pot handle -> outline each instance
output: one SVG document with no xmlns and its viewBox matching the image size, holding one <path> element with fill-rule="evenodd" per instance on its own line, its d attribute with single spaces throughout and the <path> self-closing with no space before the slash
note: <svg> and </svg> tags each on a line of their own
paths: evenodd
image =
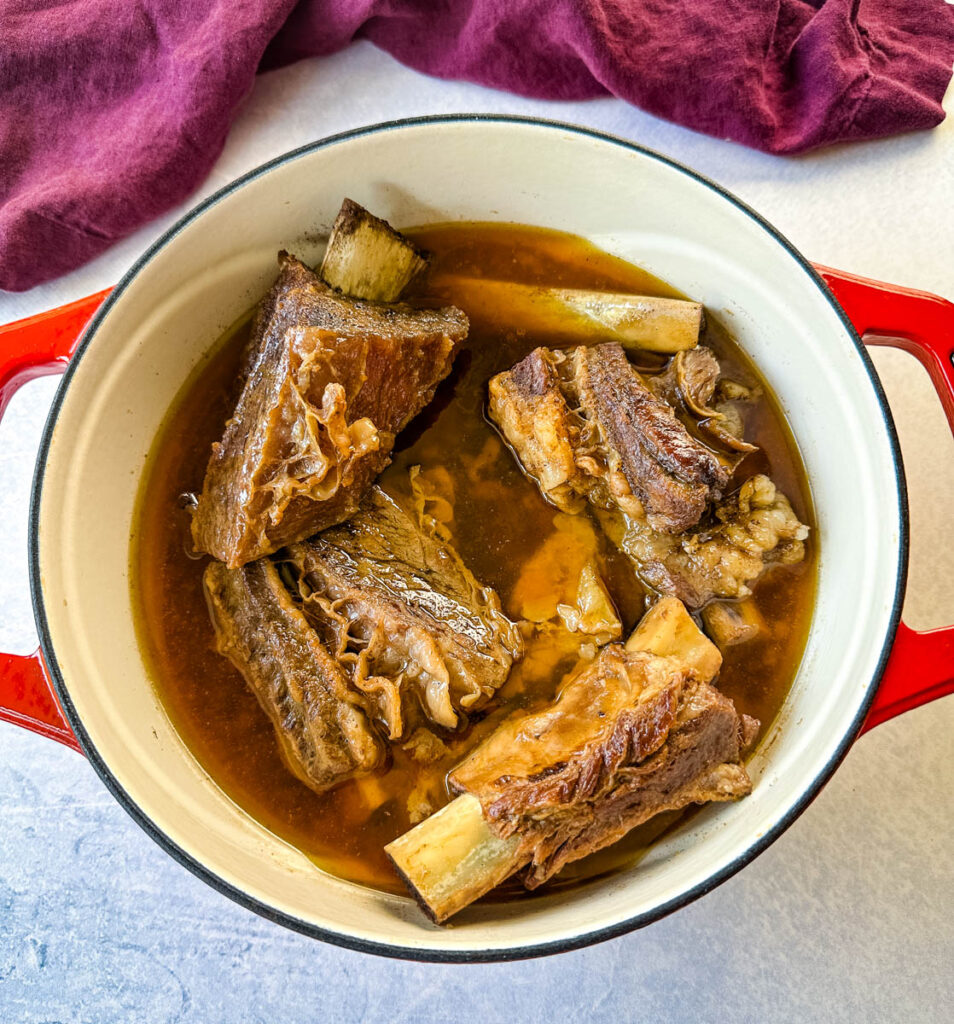
<svg viewBox="0 0 954 1024">
<path fill-rule="evenodd" d="M 87 323 L 108 293 L 108 289 L 63 307 L 0 327 L 0 418 L 13 395 L 25 382 L 40 376 L 63 372 Z M 39 734 L 56 740 L 76 750 L 80 750 L 79 743 L 67 724 L 51 687 L 41 654 L 39 650 L 27 655 L 0 654 L 0 720 L 12 722 Z"/>
<path fill-rule="evenodd" d="M 892 345 L 914 354 L 927 369 L 954 432 L 954 304 L 929 293 L 893 286 L 817 265 L 818 272 L 867 345 Z M 0 328 L 0 418 L 18 387 L 39 376 L 63 372 L 86 324 L 108 293 L 107 289 L 66 306 Z M 919 632 L 901 623 L 874 702 L 862 730 L 867 730 L 899 714 L 954 691 L 954 626 Z M 13 722 L 79 750 L 78 742 L 67 725 L 49 683 L 47 672 L 39 650 L 28 656 L 0 654 L 0 720 Z"/>
<path fill-rule="evenodd" d="M 936 295 L 870 280 L 818 265 L 818 271 L 866 345 L 891 345 L 913 354 L 927 370 L 939 396 L 950 426 L 954 432 L 954 304 Z M 954 692 L 954 626 L 916 632 L 901 621 L 877 694 L 862 731 L 867 730 L 897 715 L 935 699 Z"/>
</svg>

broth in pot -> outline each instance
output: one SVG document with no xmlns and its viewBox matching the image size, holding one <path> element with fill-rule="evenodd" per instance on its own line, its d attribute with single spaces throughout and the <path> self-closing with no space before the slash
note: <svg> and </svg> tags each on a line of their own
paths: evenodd
<svg viewBox="0 0 954 1024">
<path fill-rule="evenodd" d="M 461 307 L 471 326 L 449 373 L 423 411 L 397 437 L 392 460 L 377 482 L 405 508 L 421 508 L 479 583 L 496 591 L 502 612 L 519 627 L 524 652 L 490 700 L 461 717 L 462 729 L 441 729 L 414 711 L 380 767 L 319 794 L 289 771 L 272 724 L 238 669 L 218 652 L 202 581 L 210 556 L 196 553 L 190 528 L 195 496 L 201 492 L 211 447 L 236 407 L 252 315 L 227 334 L 183 388 L 155 444 L 144 475 L 131 553 L 139 633 L 159 696 L 186 746 L 223 791 L 252 817 L 334 875 L 390 893 L 406 892 L 384 848 L 453 800 L 447 775 L 516 712 L 535 714 L 551 704 L 559 686 L 579 664 L 593 662 L 605 637 L 573 627 L 582 573 L 593 570 L 610 597 L 625 639 L 658 597 L 658 588 L 617 544 L 627 526 L 621 516 L 589 507 L 571 514 L 546 500 L 488 414 L 488 380 L 511 369 L 541 345 L 554 352 L 607 340 L 599 323 L 568 325 L 566 310 L 541 300 L 538 289 L 569 289 L 683 298 L 651 275 L 571 235 L 516 225 L 465 223 L 426 227 L 405 233 L 432 256 L 430 265 L 401 298 L 414 307 Z M 763 735 L 778 713 L 797 671 L 811 620 L 816 573 L 816 544 L 809 536 L 801 560 L 780 559 L 751 584 L 751 596 L 703 602 L 695 617 L 718 644 L 724 659 L 715 684 L 741 714 L 759 720 Z M 758 450 L 730 453 L 726 495 L 735 494 L 751 477 L 764 473 L 788 499 L 799 523 L 814 526 L 811 498 L 798 450 L 770 388 L 710 310 L 700 340 L 717 358 L 722 378 L 741 390 L 726 394 L 747 440 Z M 687 810 L 658 814 L 609 847 L 574 862 L 548 885 L 567 885 L 630 865 L 661 831 L 678 827 Z M 628 353 L 645 381 L 663 375 L 674 358 L 649 351 Z M 709 444 L 697 418 L 678 408 L 679 418 L 693 436 Z M 497 897 L 533 896 L 512 880 L 493 890 Z M 528 288 L 483 288 L 479 282 L 512 282 Z"/>
</svg>

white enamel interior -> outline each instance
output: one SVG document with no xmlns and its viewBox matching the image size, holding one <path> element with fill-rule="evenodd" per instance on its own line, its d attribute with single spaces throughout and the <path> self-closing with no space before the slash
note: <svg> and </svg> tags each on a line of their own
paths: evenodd
<svg viewBox="0 0 954 1024">
<path fill-rule="evenodd" d="M 75 367 L 55 424 L 42 483 L 37 539 L 43 603 L 52 649 L 70 699 L 94 747 L 120 786 L 158 830 L 214 875 L 267 907 L 348 939 L 399 947 L 420 955 L 465 955 L 577 941 L 680 898 L 732 864 L 786 816 L 837 752 L 875 673 L 891 614 L 900 559 L 898 487 L 889 436 L 872 383 L 838 315 L 797 260 L 751 216 L 711 187 L 649 155 L 555 125 L 462 121 L 402 126 L 347 138 L 289 159 L 220 198 L 176 231 L 147 259 L 110 308 Z M 646 268 L 717 311 L 728 311 L 727 323 L 776 390 L 801 447 L 817 507 L 821 556 L 818 604 L 805 658 L 780 721 L 753 760 L 754 795 L 736 804 L 710 806 L 629 872 L 548 898 L 471 908 L 444 930 L 429 925 L 409 899 L 386 896 L 330 877 L 235 806 L 196 763 L 169 723 L 146 674 L 134 632 L 127 567 L 134 502 L 144 458 L 176 392 L 222 330 L 262 295 L 275 274 L 275 252 L 284 246 L 313 259 L 344 194 L 401 225 L 462 219 L 512 221 L 568 230 Z"/>
</svg>

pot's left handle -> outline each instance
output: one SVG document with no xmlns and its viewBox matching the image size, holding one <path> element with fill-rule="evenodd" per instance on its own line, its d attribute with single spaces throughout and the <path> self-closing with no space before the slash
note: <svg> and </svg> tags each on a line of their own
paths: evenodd
<svg viewBox="0 0 954 1024">
<path fill-rule="evenodd" d="M 110 291 L 108 289 L 57 309 L 0 327 L 0 418 L 13 395 L 25 382 L 40 376 L 63 372 L 88 321 Z M 0 720 L 12 722 L 78 750 L 79 744 L 66 722 L 51 687 L 41 654 L 38 650 L 28 655 L 0 654 Z"/>
</svg>

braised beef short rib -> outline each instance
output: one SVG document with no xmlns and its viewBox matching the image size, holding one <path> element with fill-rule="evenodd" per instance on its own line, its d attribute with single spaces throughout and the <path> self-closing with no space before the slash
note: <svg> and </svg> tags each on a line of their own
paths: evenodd
<svg viewBox="0 0 954 1024">
<path fill-rule="evenodd" d="M 234 570 L 215 560 L 207 566 L 203 580 L 218 650 L 238 668 L 273 723 L 285 761 L 296 776 L 318 792 L 382 765 L 387 747 L 375 723 L 383 724 L 390 739 L 400 739 L 423 719 L 449 729 L 459 727 L 466 715 L 486 702 L 506 679 L 514 660 L 522 655 L 523 642 L 517 627 L 502 613 L 496 592 L 477 581 L 448 540 L 438 536 L 436 524 L 423 512 L 411 513 L 376 486 L 347 523 Z"/>
<path fill-rule="evenodd" d="M 373 488 L 350 520 L 288 549 L 281 557 L 289 561 L 298 577 L 304 611 L 359 690 L 364 693 L 393 739 L 407 732 L 408 719 L 419 707 L 430 722 L 451 730 L 461 724 L 461 716 L 485 703 L 506 679 L 514 660 L 522 654 L 522 639 L 515 625 L 502 613 L 496 592 L 477 581 L 448 540 L 438 535 L 436 524 L 421 511 L 409 511 L 378 487 Z"/>
<path fill-rule="evenodd" d="M 538 348 L 514 367 L 490 380 L 490 413 L 518 455 L 528 473 L 539 481 L 545 496 L 565 511 L 580 511 L 585 500 L 645 518 L 655 530 L 677 533 L 697 523 L 711 498 L 718 496 L 730 477 L 728 469 L 715 453 L 691 436 L 668 403 L 653 393 L 628 361 L 620 344 L 609 343 L 561 351 Z"/>
<path fill-rule="evenodd" d="M 632 829 L 660 812 L 684 808 L 690 804 L 735 799 L 750 793 L 751 783 L 741 759 L 744 746 L 758 728 L 756 721 L 739 716 L 732 702 L 674 659 L 613 645 L 603 648 L 597 660 L 564 683 L 554 703 L 541 711 L 509 719 L 450 775 L 451 786 L 479 798 L 489 828 L 500 837 L 519 836 L 525 886 L 535 889 L 567 864 L 616 841 Z"/>
<path fill-rule="evenodd" d="M 393 864 L 427 914 L 440 924 L 516 872 L 528 888 L 537 888 L 567 864 L 617 841 L 628 831 L 662 812 L 679 810 L 691 804 L 737 799 L 752 790 L 741 756 L 754 740 L 760 723 L 737 712 L 732 702 L 711 685 L 723 661 L 720 653 L 677 599 L 664 597 L 649 610 L 625 644 L 606 645 L 593 660 L 584 659 L 560 685 L 552 702 L 515 713 L 503 721 L 449 776 L 449 784 L 461 795 L 385 847 Z"/>
<path fill-rule="evenodd" d="M 363 695 L 354 691 L 340 665 L 332 658 L 287 591 L 274 564 L 267 558 L 233 570 L 214 560 L 206 568 L 203 580 L 219 652 L 237 667 L 272 722 L 284 760 L 293 774 L 318 793 L 354 776 L 373 770 L 385 761 L 385 745 L 372 726 L 369 708 Z"/>
<path fill-rule="evenodd" d="M 195 546 L 235 568 L 348 518 L 389 460 L 396 434 L 432 399 L 437 384 L 448 374 L 457 349 L 469 330 L 466 316 L 458 309 L 418 310 L 402 304 L 389 305 L 352 300 L 329 288 L 315 273 L 287 253 L 281 253 L 279 278 L 257 313 L 245 361 L 244 386 L 221 440 L 213 448 L 191 527 Z"/>
<path fill-rule="evenodd" d="M 675 596 L 696 609 L 714 597 L 735 598 L 751 594 L 750 584 L 772 563 L 798 563 L 803 557 L 808 528 L 799 521 L 785 495 L 764 475 L 753 476 L 734 494 L 723 497 L 733 468 L 753 447 L 734 434 L 727 404 L 720 411 L 706 407 L 716 391 L 720 366 L 711 351 L 702 347 L 677 354 L 665 372 L 645 382 L 616 343 L 562 350 L 539 348 L 489 383 L 489 412 L 526 471 L 551 503 L 572 514 L 591 504 L 609 535 L 632 560 L 641 580 L 660 594 Z M 728 452 L 721 455 L 691 435 L 672 403 L 683 405 L 687 415 L 708 416 L 701 423 Z"/>
</svg>

